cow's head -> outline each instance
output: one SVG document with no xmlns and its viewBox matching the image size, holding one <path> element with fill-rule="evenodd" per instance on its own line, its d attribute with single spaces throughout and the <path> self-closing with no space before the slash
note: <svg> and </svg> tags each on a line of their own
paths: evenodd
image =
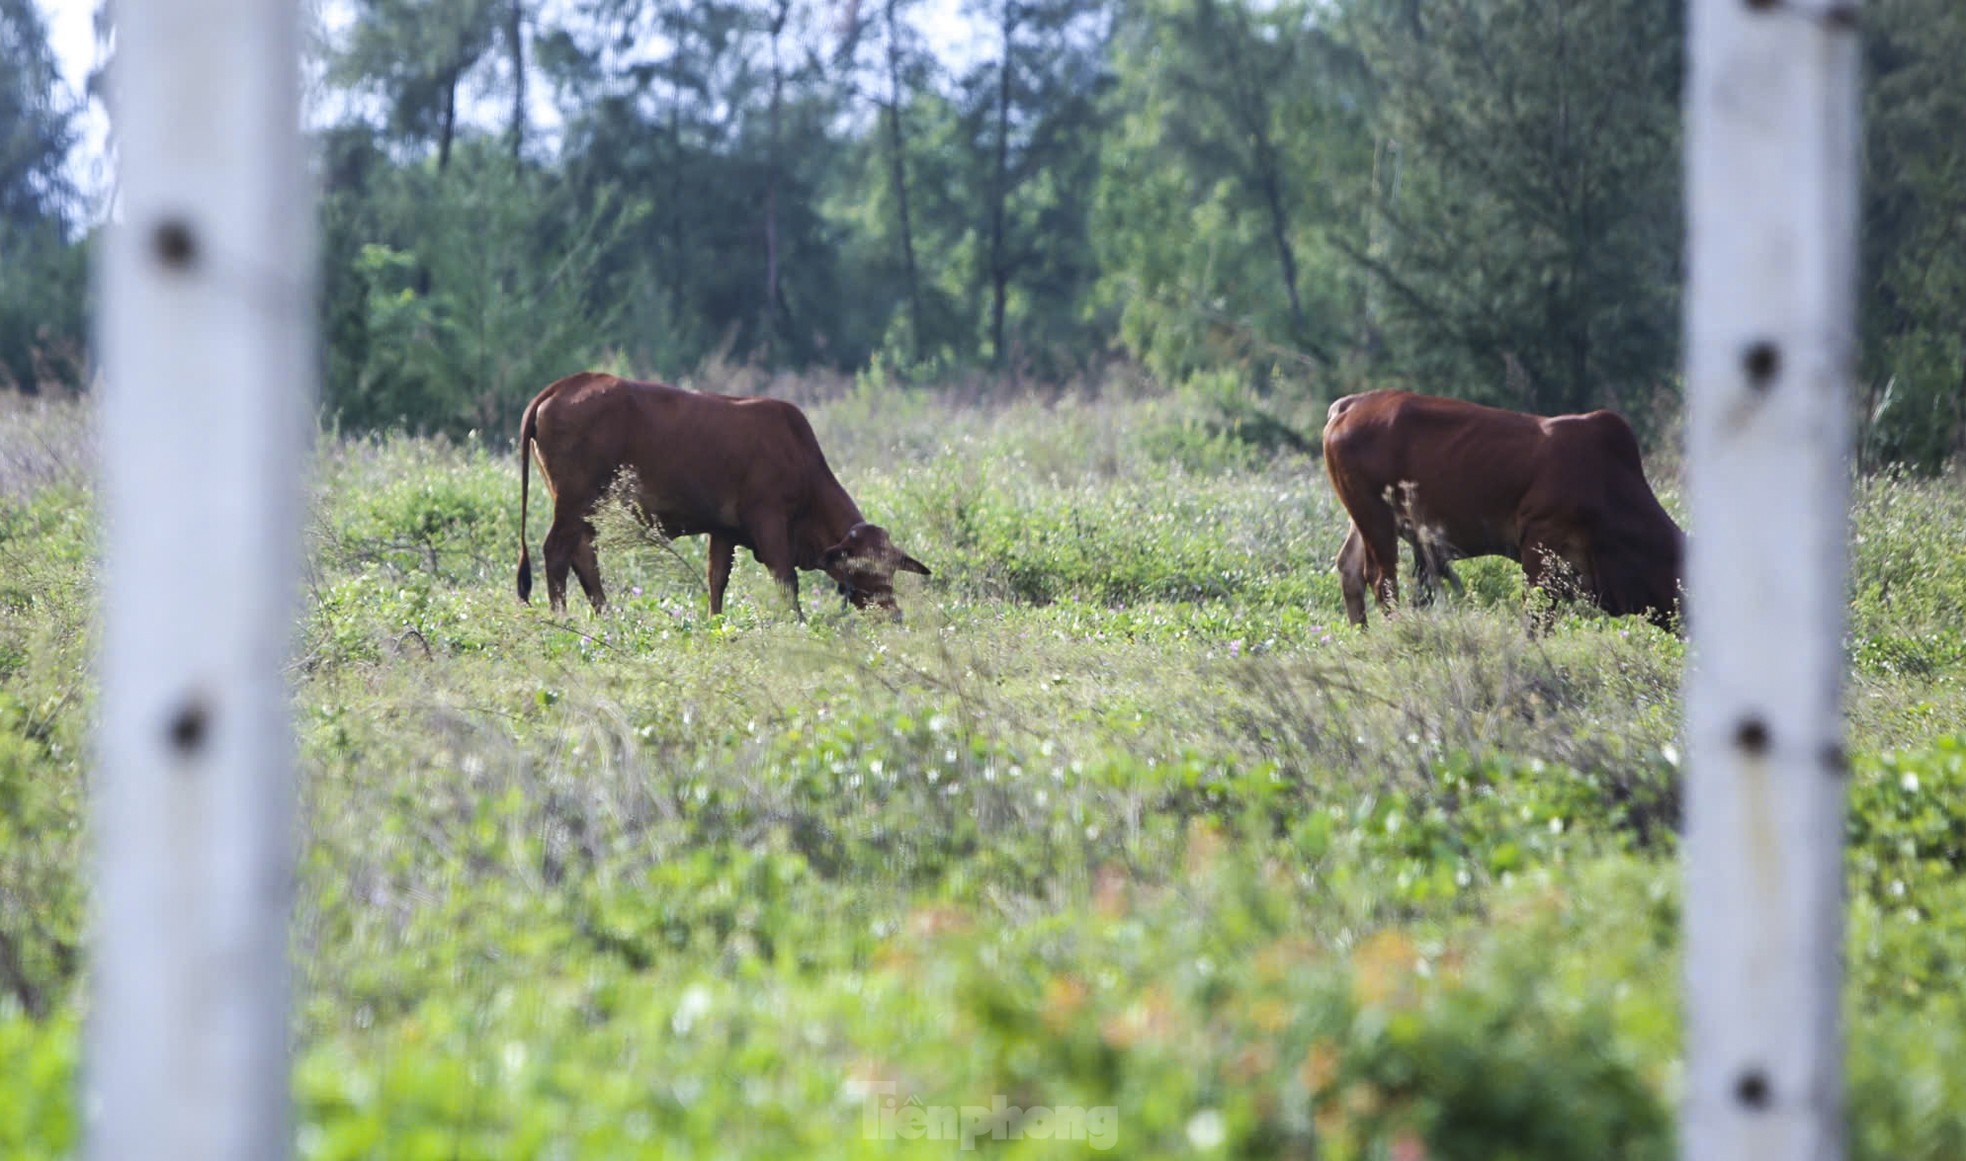
<svg viewBox="0 0 1966 1161">
<path fill-rule="evenodd" d="M 863 522 L 853 525 L 839 543 L 825 550 L 820 557 L 820 566 L 839 586 L 842 593 L 857 608 L 879 608 L 899 616 L 899 609 L 894 596 L 893 577 L 896 571 L 914 572 L 925 577 L 932 575 L 930 569 L 895 546 L 884 529 L 879 526 Z"/>
<path fill-rule="evenodd" d="M 1686 636 L 1687 620 L 1683 594 L 1685 540 L 1683 534 L 1672 536 L 1670 549 L 1651 565 L 1645 615 L 1659 627 L 1682 637 Z"/>
<path fill-rule="evenodd" d="M 1685 541 L 1683 534 L 1667 520 L 1660 532 L 1639 551 L 1600 554 L 1597 603 L 1612 615 L 1642 615 L 1664 630 L 1685 636 L 1686 618 L 1682 598 L 1683 568 Z"/>
</svg>

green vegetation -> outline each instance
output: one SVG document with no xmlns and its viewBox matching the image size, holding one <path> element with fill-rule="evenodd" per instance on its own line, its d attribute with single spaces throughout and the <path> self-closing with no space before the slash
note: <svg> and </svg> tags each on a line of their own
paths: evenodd
<svg viewBox="0 0 1966 1161">
<path fill-rule="evenodd" d="M 880 1140 L 910 1105 L 1112 1110 L 1113 1156 L 1667 1158 L 1678 1087 L 1678 684 L 1683 644 L 1643 623 L 1571 610 L 1534 641 L 1522 632 L 1519 572 L 1503 561 L 1468 562 L 1468 599 L 1351 631 L 1328 567 L 1345 525 L 1315 460 L 1245 439 L 1191 397 L 1104 395 L 957 408 L 931 394 L 866 383 L 811 408 L 822 442 L 860 503 L 937 571 L 903 587 L 904 625 L 857 616 L 809 591 L 810 624 L 790 623 L 757 565 L 740 559 L 726 618 L 706 616 L 700 542 L 654 545 L 619 515 L 603 519 L 611 614 L 555 617 L 512 596 L 517 490 L 512 452 L 397 436 L 323 440 L 294 697 L 304 782 L 297 922 L 297 1134 L 303 1158 L 947 1155 L 952 1142 Z M 1853 1155 L 1951 1161 L 1966 1142 L 1966 1056 L 1958 981 L 1966 956 L 1966 544 L 1959 482 L 1876 476 L 1857 489 L 1852 587 L 1849 1025 Z M 82 414 L 47 406 L 9 412 L 0 540 L 0 1155 L 67 1157 L 77 1141 L 85 768 L 93 533 Z M 977 1142 L 1019 1156 L 1096 1154 L 1095 1118 L 1081 1135 Z"/>
<path fill-rule="evenodd" d="M 982 374 L 1047 385 L 1118 362 L 1172 386 L 1230 387 L 1291 406 L 1365 386 L 1401 386 L 1548 413 L 1615 405 L 1651 435 L 1678 409 L 1684 3 L 1655 0 L 854 0 L 346 0 L 308 40 L 313 144 L 319 173 L 323 406 L 341 430 L 507 435 L 529 395 L 557 374 L 603 364 L 672 379 L 714 361 L 779 373 L 882 376 L 953 392 Z M 1873 0 L 1865 7 L 1863 250 L 1856 391 L 1865 466 L 1935 472 L 1966 451 L 1966 133 L 1966 7 L 1953 0 Z M 0 386 L 57 392 L 87 385 L 85 253 L 108 209 L 100 188 L 75 189 L 84 92 L 56 75 L 40 0 L 0 1 L 0 124 L 20 127 L 0 142 Z"/>
<path fill-rule="evenodd" d="M 880 1139 L 939 1108 L 1042 1107 L 999 1152 L 1391 1160 L 1668 1157 L 1677 1087 L 1678 639 L 1568 609 L 1542 638 L 1523 634 L 1519 569 L 1469 561 L 1466 599 L 1354 633 L 1328 567 L 1346 528 L 1309 446 L 1335 393 L 1395 385 L 1549 412 L 1615 404 L 1661 446 L 1678 410 L 1680 17 L 1651 0 L 964 0 L 959 38 L 918 0 L 356 0 L 310 43 L 320 198 L 322 439 L 293 696 L 303 765 L 295 1088 L 304 1158 L 945 1155 L 953 1143 Z M 1874 0 L 1866 8 L 1864 248 L 1850 636 L 1849 1038 L 1853 1153 L 1877 1161 L 1966 1157 L 1966 805 L 1966 502 L 1956 472 L 1966 445 L 1966 215 L 1966 9 L 1953 0 Z M 60 81 L 36 0 L 0 8 L 0 619 L 0 1157 L 68 1157 L 77 1143 L 95 527 L 87 404 L 25 401 L 89 388 L 87 257 L 106 209 L 76 184 L 83 95 Z M 799 398 L 860 504 L 936 570 L 904 584 L 905 626 L 867 621 L 808 588 L 809 625 L 788 623 L 758 567 L 740 560 L 727 617 L 705 615 L 702 543 L 656 544 L 620 512 L 602 520 L 611 614 L 558 617 L 515 603 L 516 415 L 547 380 L 589 366 Z"/>
<path fill-rule="evenodd" d="M 78 98 L 64 86 L 48 36 L 47 22 L 32 0 L 0 0 L 0 124 L 7 127 L 0 135 L 0 390 L 31 392 L 79 387 L 86 377 L 87 241 L 76 236 L 88 223 L 68 167 L 79 138 L 77 127 Z"/>
</svg>

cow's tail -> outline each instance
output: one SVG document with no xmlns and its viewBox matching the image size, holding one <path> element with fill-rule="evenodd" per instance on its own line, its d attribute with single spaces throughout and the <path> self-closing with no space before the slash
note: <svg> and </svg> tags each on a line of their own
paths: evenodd
<svg viewBox="0 0 1966 1161">
<path fill-rule="evenodd" d="M 532 585 L 532 572 L 526 533 L 529 495 L 529 469 L 532 456 L 532 443 L 536 435 L 536 410 L 540 399 L 535 398 L 527 407 L 523 415 L 518 440 L 518 450 L 521 462 L 521 517 L 518 530 L 520 547 L 516 584 L 517 594 L 522 602 L 529 602 Z"/>
</svg>

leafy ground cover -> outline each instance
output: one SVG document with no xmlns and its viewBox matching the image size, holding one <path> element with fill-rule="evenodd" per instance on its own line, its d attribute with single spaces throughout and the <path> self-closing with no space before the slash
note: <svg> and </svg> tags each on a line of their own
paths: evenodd
<svg viewBox="0 0 1966 1161">
<path fill-rule="evenodd" d="M 603 519 L 610 615 L 520 607 L 512 593 L 518 494 L 512 452 L 397 437 L 323 443 L 293 689 L 304 777 L 296 953 L 297 1141 L 303 1158 L 945 1156 L 963 1143 L 1011 1156 L 1292 1156 L 1342 1159 L 1667 1157 L 1678 1092 L 1678 684 L 1683 644 L 1643 623 L 1569 611 L 1545 637 L 1525 637 L 1513 565 L 1469 562 L 1467 599 L 1351 631 L 1328 566 L 1346 527 L 1315 460 L 1263 443 L 1180 398 L 1033 401 L 962 407 L 866 385 L 812 409 L 822 442 L 860 504 L 937 573 L 904 586 L 905 624 L 874 622 L 808 591 L 809 624 L 790 623 L 757 565 L 740 559 L 727 617 L 706 616 L 700 543 L 652 544 L 623 517 Z M 1966 885 L 1966 496 L 1958 481 L 1876 476 L 1857 487 L 1852 546 L 1848 1026 L 1853 1155 L 1893 1160 L 1966 1156 Z M 42 405 L 8 413 L 0 476 L 0 1156 L 67 1157 L 76 1145 L 93 537 L 85 416 Z"/>
</svg>

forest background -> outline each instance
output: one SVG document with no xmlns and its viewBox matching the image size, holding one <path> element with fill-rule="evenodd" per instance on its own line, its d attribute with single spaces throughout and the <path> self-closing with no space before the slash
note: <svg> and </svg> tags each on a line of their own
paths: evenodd
<svg viewBox="0 0 1966 1161">
<path fill-rule="evenodd" d="M 866 374 L 954 393 L 1105 382 L 1116 370 L 1154 390 L 1194 391 L 1259 438 L 1297 439 L 1320 401 L 1363 386 L 1401 385 L 1547 413 L 1615 405 L 1656 436 L 1679 401 L 1681 11 L 1649 0 L 690 0 L 336 0 L 313 9 L 307 98 L 320 190 L 322 408 L 333 427 L 508 438 L 523 402 L 553 377 L 591 365 L 677 380 L 709 364 L 775 376 Z M 1966 444 L 1966 57 L 1966 9 L 1945 0 L 1881 0 L 1865 8 L 1866 126 L 1859 394 L 1865 462 L 1934 469 Z M 87 388 L 88 254 L 115 198 L 102 156 L 101 66 L 114 56 L 107 14 L 95 13 L 95 67 L 71 84 L 34 0 L 0 0 L 0 271 L 0 385 L 34 393 Z"/>
</svg>

